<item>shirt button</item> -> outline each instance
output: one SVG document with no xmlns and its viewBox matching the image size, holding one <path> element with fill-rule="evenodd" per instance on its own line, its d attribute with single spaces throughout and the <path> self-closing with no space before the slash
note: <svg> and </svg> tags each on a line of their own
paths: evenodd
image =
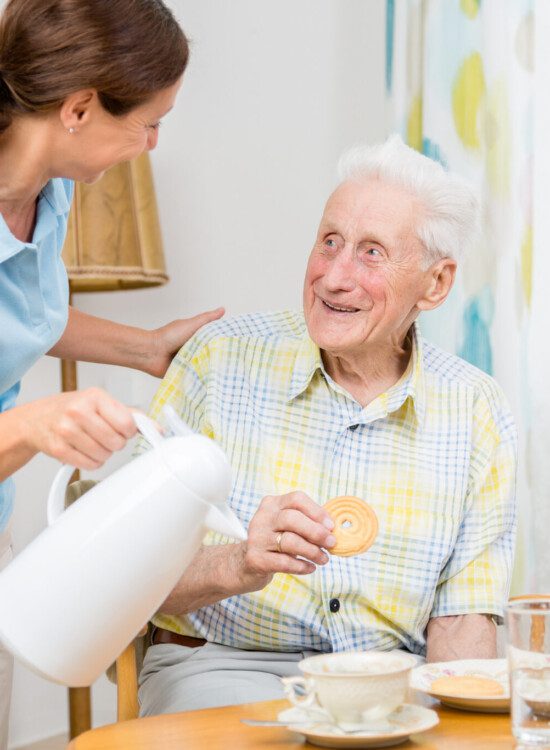
<svg viewBox="0 0 550 750">
<path fill-rule="evenodd" d="M 340 601 L 336 598 L 334 598 L 330 600 L 329 605 L 330 610 L 332 613 L 336 613 L 339 611 L 340 607 Z"/>
<path fill-rule="evenodd" d="M 352 425 L 348 428 L 352 431 L 355 431 L 358 427 L 359 425 L 357 424 L 353 424 L 355 425 Z"/>
</svg>

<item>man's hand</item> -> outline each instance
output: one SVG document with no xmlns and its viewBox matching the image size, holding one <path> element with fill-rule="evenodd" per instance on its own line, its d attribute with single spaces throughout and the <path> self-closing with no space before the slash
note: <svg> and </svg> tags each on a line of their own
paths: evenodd
<svg viewBox="0 0 550 750">
<path fill-rule="evenodd" d="M 293 492 L 282 496 L 268 496 L 263 499 L 249 525 L 247 541 L 241 543 L 203 546 L 159 610 L 163 613 L 181 615 L 235 595 L 262 589 L 270 582 L 274 574 L 279 572 L 303 575 L 314 572 L 316 564 L 325 565 L 329 558 L 322 548 L 332 548 L 336 540 L 330 532 L 334 525 L 325 511 L 302 492 Z M 277 548 L 277 538 L 281 550 Z"/>
<path fill-rule="evenodd" d="M 427 653 L 426 658 L 428 662 L 447 661 L 461 659 L 484 658 L 482 659 L 496 658 L 496 626 L 490 615 L 482 614 L 468 614 L 470 615 L 447 616 L 433 618 L 428 622 L 427 633 Z"/>
<path fill-rule="evenodd" d="M 325 565 L 330 558 L 322 548 L 330 548 L 336 543 L 335 537 L 330 533 L 334 527 L 334 523 L 325 511 L 303 492 L 293 492 L 285 495 L 264 497 L 249 525 L 247 541 L 241 544 L 241 569 L 240 574 L 243 592 L 261 589 L 269 583 L 275 573 L 280 572 L 298 575 L 304 575 L 312 573 L 317 565 Z"/>
</svg>

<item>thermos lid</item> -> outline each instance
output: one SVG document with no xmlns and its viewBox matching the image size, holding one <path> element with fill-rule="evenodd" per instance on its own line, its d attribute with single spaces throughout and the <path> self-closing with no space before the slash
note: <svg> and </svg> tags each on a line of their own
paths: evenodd
<svg viewBox="0 0 550 750">
<path fill-rule="evenodd" d="M 165 438 L 156 448 L 163 460 L 170 470 L 178 479 L 185 486 L 204 501 L 217 506 L 225 505 L 227 499 L 231 489 L 231 468 L 223 450 L 211 440 L 204 436 L 194 435 Z"/>
</svg>

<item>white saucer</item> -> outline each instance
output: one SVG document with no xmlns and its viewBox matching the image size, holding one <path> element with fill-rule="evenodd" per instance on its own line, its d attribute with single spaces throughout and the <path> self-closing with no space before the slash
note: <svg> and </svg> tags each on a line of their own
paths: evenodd
<svg viewBox="0 0 550 750">
<path fill-rule="evenodd" d="M 453 708 L 486 713 L 507 713 L 510 709 L 510 701 L 507 659 L 472 659 L 446 662 L 429 663 L 416 668 L 411 672 L 410 686 L 415 689 L 428 694 L 437 699 L 442 703 Z M 430 687 L 435 680 L 447 676 L 472 676 L 488 678 L 495 680 L 503 686 L 503 695 L 498 697 L 476 696 L 468 696 L 435 691 Z"/>
<path fill-rule="evenodd" d="M 289 709 L 281 713 L 278 718 L 282 721 L 288 721 L 287 729 L 304 735 L 311 744 L 323 747 L 346 748 L 364 748 L 387 747 L 399 744 L 407 740 L 411 734 L 427 731 L 436 725 L 439 721 L 437 714 L 432 710 L 419 705 L 404 704 L 382 721 L 379 726 L 375 727 L 354 730 L 348 733 L 331 722 L 313 718 L 310 725 L 304 725 L 304 715 L 306 711 L 299 709 Z"/>
</svg>

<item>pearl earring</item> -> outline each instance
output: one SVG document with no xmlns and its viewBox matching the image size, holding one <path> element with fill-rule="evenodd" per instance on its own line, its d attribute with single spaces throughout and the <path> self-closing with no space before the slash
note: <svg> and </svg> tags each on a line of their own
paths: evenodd
<svg viewBox="0 0 550 750">
<path fill-rule="evenodd" d="M 74 134 L 76 132 L 74 127 L 70 127 L 68 130 L 69 135 L 70 134 Z"/>
</svg>

